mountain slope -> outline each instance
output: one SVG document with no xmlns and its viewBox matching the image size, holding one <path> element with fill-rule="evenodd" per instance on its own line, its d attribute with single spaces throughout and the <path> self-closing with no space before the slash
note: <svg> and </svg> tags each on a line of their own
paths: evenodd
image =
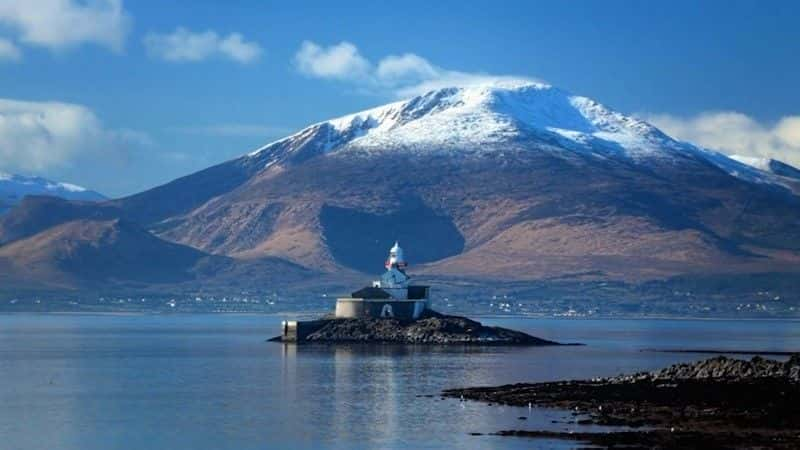
<svg viewBox="0 0 800 450">
<path fill-rule="evenodd" d="M 121 210 L 106 202 L 69 201 L 58 197 L 29 195 L 24 198 L 19 205 L 8 212 L 0 221 L 0 244 L 6 243 L 31 236 L 55 226 L 68 222 L 81 219 L 96 220 L 109 220 L 121 217 Z"/>
<path fill-rule="evenodd" d="M 483 256 L 468 273 L 474 274 L 494 268 L 501 259 L 513 259 L 504 276 L 533 277 L 565 270 L 573 272 L 591 256 L 613 255 L 629 265 L 631 275 L 648 270 L 650 259 L 672 261 L 673 273 L 710 266 L 747 253 L 738 247 L 739 242 L 778 247 L 796 246 L 798 234 L 785 217 L 797 217 L 796 199 L 749 185 L 709 165 L 699 164 L 683 174 L 668 165 L 651 173 L 614 162 L 601 163 L 583 158 L 563 159 L 545 153 L 507 152 L 501 160 L 485 157 L 461 161 L 431 157 L 405 159 L 392 156 L 372 156 L 365 162 L 334 154 L 281 172 L 262 174 L 236 190 L 214 200 L 165 228 L 163 237 L 211 251 L 243 256 L 266 254 L 287 257 L 304 265 L 330 267 L 340 264 L 363 271 L 384 252 L 385 242 L 394 237 L 402 239 L 417 263 L 452 257 L 446 261 L 453 264 L 463 251 Z M 512 238 L 505 249 L 515 249 L 513 254 L 487 245 L 505 233 Z M 584 264 L 620 276 L 626 264 L 618 262 L 611 267 Z M 547 272 L 522 270 L 532 257 L 547 268 Z M 386 177 L 398 167 L 405 168 L 401 177 Z M 272 224 L 262 232 L 248 224 L 265 224 Z M 569 230 L 585 230 L 579 235 L 570 235 Z M 560 247 L 551 245 L 553 238 L 561 241 Z M 542 227 L 549 227 L 549 234 L 541 234 Z"/>
<path fill-rule="evenodd" d="M 53 206 L 41 201 L 28 201 L 0 221 L 0 242 L 9 242 L 44 231 L 62 221 L 90 217 L 135 221 L 162 239 L 214 254 L 250 261 L 274 256 L 323 272 L 379 271 L 386 246 L 400 238 L 412 259 L 427 276 L 465 277 L 495 280 L 531 280 L 555 277 L 585 277 L 639 280 L 685 274 L 800 270 L 797 263 L 800 244 L 800 198 L 793 194 L 784 177 L 753 168 L 716 153 L 674 140 L 645 122 L 625 116 L 591 100 L 544 85 L 522 82 L 437 90 L 415 98 L 316 124 L 242 157 L 130 197 L 94 205 L 63 201 L 52 215 Z"/>
<path fill-rule="evenodd" d="M 77 289 L 89 287 L 110 287 L 133 284 L 145 286 L 153 284 L 168 285 L 192 281 L 194 288 L 205 286 L 209 278 L 215 278 L 222 283 L 235 282 L 245 276 L 264 283 L 274 283 L 274 279 L 293 280 L 311 275 L 310 271 L 278 259 L 270 258 L 241 263 L 226 257 L 210 255 L 193 248 L 165 241 L 154 236 L 133 223 L 118 219 L 104 220 L 92 220 L 81 219 L 66 222 L 0 247 L 0 279 L 8 283 L 25 283 L 24 289 L 29 289 L 31 284 L 44 288 L 60 288 Z"/>
<path fill-rule="evenodd" d="M 44 279 L 69 285 L 81 281 L 96 281 L 124 280 L 157 282 L 172 282 L 190 278 L 188 271 L 207 255 L 194 249 L 160 240 L 133 224 L 118 220 L 97 221 L 89 220 L 78 220 L 64 223 L 27 238 L 19 240 L 0 248 L 0 260 L 12 269 L 37 279 Z"/>
<path fill-rule="evenodd" d="M 301 263 L 331 268 L 342 265 L 364 271 L 382 250 L 381 244 L 400 236 L 425 263 L 444 259 L 429 270 L 471 266 L 469 273 L 489 273 L 499 260 L 509 259 L 504 276 L 535 277 L 596 266 L 604 258 L 603 271 L 620 277 L 629 272 L 667 274 L 716 265 L 749 254 L 740 245 L 797 247 L 791 220 L 798 217 L 797 199 L 768 173 L 755 171 L 733 174 L 722 164 L 724 156 L 675 141 L 648 124 L 625 117 L 587 99 L 544 86 L 525 84 L 435 91 L 423 96 L 318 124 L 248 155 L 264 168 L 239 187 L 163 224 L 161 236 L 211 251 L 240 256 L 275 254 Z M 458 264 L 459 254 L 481 256 L 485 263 Z M 509 243 L 496 248 L 499 236 L 505 236 Z M 532 267 L 526 255 L 539 261 L 539 269 Z M 660 260 L 665 268 L 647 269 Z"/>
</svg>

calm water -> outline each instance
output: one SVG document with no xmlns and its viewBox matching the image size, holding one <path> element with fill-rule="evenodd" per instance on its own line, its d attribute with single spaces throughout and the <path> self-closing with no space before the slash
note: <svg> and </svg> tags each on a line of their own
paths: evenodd
<svg viewBox="0 0 800 450">
<path fill-rule="evenodd" d="M 324 346 L 302 347 L 263 342 L 278 333 L 280 317 L 259 315 L 13 315 L 0 315 L 0 447 L 11 449 L 95 449 L 192 448 L 196 449 L 331 448 L 521 448 L 571 444 L 487 436 L 469 436 L 470 432 L 491 432 L 503 429 L 587 429 L 550 421 L 569 419 L 560 411 L 500 407 L 436 397 L 443 388 L 614 375 L 618 373 L 658 368 L 675 362 L 699 359 L 705 355 L 641 352 L 641 348 L 673 348 L 678 347 L 777 350 L 800 350 L 800 321 L 718 321 L 498 319 L 483 321 L 520 329 L 545 338 L 586 343 L 585 347 L 545 348 L 434 348 L 391 346 Z"/>
</svg>

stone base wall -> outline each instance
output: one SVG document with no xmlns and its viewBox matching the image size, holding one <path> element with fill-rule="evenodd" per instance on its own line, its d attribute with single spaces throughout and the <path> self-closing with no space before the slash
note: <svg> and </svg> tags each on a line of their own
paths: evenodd
<svg viewBox="0 0 800 450">
<path fill-rule="evenodd" d="M 283 321 L 282 324 L 281 341 L 286 342 L 295 342 L 302 341 L 310 334 L 316 331 L 325 324 L 325 320 L 315 320 L 313 321 Z"/>
<path fill-rule="evenodd" d="M 378 318 L 393 318 L 405 320 L 412 320 L 418 318 L 427 306 L 427 300 L 410 301 L 406 300 L 376 299 L 363 299 L 341 298 L 337 300 L 335 314 L 337 318 L 363 318 L 367 317 Z"/>
</svg>

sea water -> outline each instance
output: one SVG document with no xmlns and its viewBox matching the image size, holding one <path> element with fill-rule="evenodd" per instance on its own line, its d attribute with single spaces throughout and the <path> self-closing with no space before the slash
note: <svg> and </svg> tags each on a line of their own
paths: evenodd
<svg viewBox="0 0 800 450">
<path fill-rule="evenodd" d="M 302 346 L 265 342 L 279 332 L 281 317 L 266 315 L 196 314 L 150 315 L 0 314 L 0 449 L 106 449 L 185 448 L 199 449 L 424 448 L 493 448 L 572 447 L 575 443 L 488 435 L 499 430 L 599 431 L 603 428 L 578 425 L 568 411 L 508 407 L 439 397 L 445 388 L 598 377 L 660 368 L 676 362 L 697 360 L 710 355 L 651 352 L 644 349 L 686 348 L 800 351 L 800 322 L 773 320 L 680 320 L 480 319 L 486 323 L 514 328 L 548 339 L 587 344 L 567 347 L 493 347 L 366 345 L 324 345 Z"/>
</svg>

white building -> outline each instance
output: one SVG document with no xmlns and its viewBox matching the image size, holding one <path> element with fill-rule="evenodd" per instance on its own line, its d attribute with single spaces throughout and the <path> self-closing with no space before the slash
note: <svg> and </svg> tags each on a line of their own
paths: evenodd
<svg viewBox="0 0 800 450">
<path fill-rule="evenodd" d="M 367 287 L 352 293 L 350 297 L 342 297 L 337 299 L 335 314 L 337 318 L 355 318 L 359 317 L 394 318 L 411 320 L 418 318 L 429 305 L 429 286 L 410 285 L 410 278 L 405 271 L 407 266 L 402 249 L 396 242 L 389 252 L 389 256 L 385 263 L 386 271 L 379 280 L 374 281 L 371 287 Z"/>
</svg>

